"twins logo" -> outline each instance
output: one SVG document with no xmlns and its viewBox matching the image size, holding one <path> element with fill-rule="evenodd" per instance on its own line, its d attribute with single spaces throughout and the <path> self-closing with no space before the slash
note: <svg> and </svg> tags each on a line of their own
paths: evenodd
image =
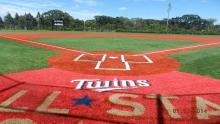
<svg viewBox="0 0 220 124">
<path fill-rule="evenodd" d="M 141 87 L 149 87 L 150 85 L 150 83 L 146 80 L 120 80 L 116 78 L 112 80 L 108 80 L 92 79 L 82 79 L 72 80 L 71 83 L 77 83 L 76 88 L 74 89 L 78 90 L 87 89 L 92 89 L 93 91 L 100 92 L 104 92 L 116 90 L 120 90 L 135 89 Z"/>
</svg>

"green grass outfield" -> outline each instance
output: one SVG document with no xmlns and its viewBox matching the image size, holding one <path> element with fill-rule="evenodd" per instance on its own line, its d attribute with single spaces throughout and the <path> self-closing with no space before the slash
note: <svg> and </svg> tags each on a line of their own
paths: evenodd
<svg viewBox="0 0 220 124">
<path fill-rule="evenodd" d="M 58 54 L 58 52 L 55 52 L 40 48 L 39 48 L 29 45 L 18 43 L 2 39 L 0 39 L 0 74 L 4 74 L 9 73 L 18 72 L 30 70 L 43 68 L 48 67 L 47 62 L 48 58 Z"/>
<path fill-rule="evenodd" d="M 180 71 L 185 72 L 202 75 L 215 78 L 220 79 L 220 46 L 216 47 L 214 47 L 200 50 L 183 53 L 179 53 L 177 54 L 171 55 L 171 57 L 177 59 L 180 63 L 181 61 L 182 65 L 181 68 L 177 69 Z"/>
<path fill-rule="evenodd" d="M 184 46 L 188 46 L 192 45 L 201 44 L 201 43 L 189 41 L 185 41 L 165 40 L 153 39 L 133 38 L 127 38 L 103 37 L 99 37 L 93 38 L 95 37 L 91 38 L 54 38 L 34 39 L 31 40 L 35 41 L 45 43 L 58 46 L 61 46 L 69 48 L 79 49 L 84 50 L 90 50 L 113 51 L 136 51 L 145 52 L 155 50 L 159 50 L 163 49 L 180 47 Z"/>
</svg>

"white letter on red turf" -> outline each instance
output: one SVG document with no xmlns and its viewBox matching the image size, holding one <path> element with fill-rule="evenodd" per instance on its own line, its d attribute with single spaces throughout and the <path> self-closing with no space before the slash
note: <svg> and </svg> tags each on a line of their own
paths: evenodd
<svg viewBox="0 0 220 124">
<path fill-rule="evenodd" d="M 174 106 L 172 104 L 169 99 L 178 99 L 178 97 L 174 96 L 162 96 L 159 98 L 167 111 L 171 117 L 171 118 L 178 119 L 182 117 L 176 112 L 172 112 L 175 110 L 176 110 Z M 155 95 L 146 95 L 147 98 L 151 98 L 155 99 L 158 97 Z"/>
<path fill-rule="evenodd" d="M 49 107 L 52 103 L 57 97 L 60 93 L 60 91 L 55 91 L 51 93 L 43 102 L 36 110 L 42 112 L 54 113 L 59 114 L 68 114 L 69 110 L 67 109 L 63 109 L 53 108 L 49 108 Z"/>
<path fill-rule="evenodd" d="M 26 90 L 22 90 L 20 91 L 6 100 L 1 103 L 0 104 L 1 107 L 6 107 L 4 108 L 0 108 L 0 111 L 3 112 L 25 112 L 25 110 L 23 109 L 28 109 L 26 108 L 21 108 L 22 110 L 18 110 L 7 108 L 10 104 L 14 102 L 22 96 L 27 92 Z"/>
<path fill-rule="evenodd" d="M 138 96 L 139 95 L 125 94 L 114 94 L 109 97 L 109 101 L 115 104 L 127 106 L 132 107 L 135 109 L 132 111 L 128 111 L 117 109 L 111 108 L 113 109 L 108 110 L 107 113 L 110 114 L 120 116 L 139 116 L 144 114 L 144 111 L 145 109 L 143 105 L 139 103 L 135 102 L 128 101 L 124 100 L 121 100 L 120 97 L 124 97 L 137 98 Z"/>
<path fill-rule="evenodd" d="M 86 80 L 72 80 L 71 82 L 73 83 L 78 82 L 79 82 L 79 83 L 76 88 L 77 89 L 83 89 L 83 87 L 86 82 Z"/>
<path fill-rule="evenodd" d="M 201 97 L 196 97 L 196 103 L 198 111 L 197 114 L 197 118 L 200 119 L 209 119 L 209 116 L 220 116 L 220 105 L 217 104 L 207 100 Z M 214 111 L 214 110 L 212 111 L 208 111 L 207 108 L 208 106 L 214 108 L 218 110 Z"/>
<path fill-rule="evenodd" d="M 0 123 L 1 124 L 35 124 L 32 120 L 28 119 L 27 119 L 13 118 L 12 119 L 8 119 L 1 122 Z"/>
</svg>

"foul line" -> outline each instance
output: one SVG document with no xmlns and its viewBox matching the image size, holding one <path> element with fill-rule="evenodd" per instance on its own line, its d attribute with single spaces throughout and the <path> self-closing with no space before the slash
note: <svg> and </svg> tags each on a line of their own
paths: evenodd
<svg viewBox="0 0 220 124">
<path fill-rule="evenodd" d="M 46 44 L 32 41 L 28 40 L 21 39 L 12 37 L 4 36 L 5 35 L 0 35 L 3 38 L 7 38 L 13 40 L 21 41 L 31 44 L 39 45 L 49 47 L 51 47 L 64 50 L 68 51 L 75 52 L 83 54 L 94 55 L 94 54 L 88 52 L 77 50 L 67 48 L 53 45 Z M 212 43 L 208 44 L 200 45 L 191 46 L 178 48 L 172 49 L 163 50 L 157 51 L 149 52 L 138 54 L 134 54 L 134 56 L 143 55 L 147 54 L 147 55 L 151 54 L 160 53 L 173 51 L 180 50 L 189 49 L 193 48 L 202 47 L 214 45 L 218 45 L 218 44 L 220 45 L 219 41 L 218 43 Z M 78 60 L 80 58 L 79 56 Z M 122 60 L 123 62 L 123 59 Z"/>
<path fill-rule="evenodd" d="M 214 45 L 218 45 L 219 44 L 220 46 L 220 42 L 216 43 L 212 43 L 208 44 L 200 45 L 191 46 L 178 48 L 172 49 L 162 50 L 158 51 L 148 52 L 140 54 L 134 54 L 136 55 L 140 55 L 147 54 L 147 55 L 151 54 L 160 53 L 173 51 L 180 50 L 188 49 L 193 48 L 202 47 Z"/>
<path fill-rule="evenodd" d="M 83 51 L 71 49 L 63 47 L 51 45 L 42 43 L 36 42 L 31 41 L 22 39 L 10 37 L 2 35 L 0 35 L 2 38 L 8 38 L 8 39 L 21 41 L 31 44 L 40 45 L 44 46 L 51 47 L 64 50 L 74 52 L 87 54 L 92 55 L 94 54 Z"/>
</svg>

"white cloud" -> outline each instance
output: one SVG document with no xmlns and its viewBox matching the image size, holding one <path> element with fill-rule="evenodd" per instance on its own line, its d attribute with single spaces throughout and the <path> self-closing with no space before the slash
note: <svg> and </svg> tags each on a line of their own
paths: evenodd
<svg viewBox="0 0 220 124">
<path fill-rule="evenodd" d="M 123 6 L 124 7 L 120 7 L 119 10 L 124 11 L 128 9 L 127 7 Z"/>
<path fill-rule="evenodd" d="M 96 6 L 98 4 L 97 0 L 74 0 L 75 3 L 80 4 L 85 4 L 91 6 Z"/>
<path fill-rule="evenodd" d="M 0 16 L 5 16 L 8 12 L 12 14 L 13 15 L 15 15 L 15 13 L 21 14 L 30 13 L 34 15 L 36 15 L 37 11 L 35 10 L 31 10 L 27 8 L 23 7 L 14 6 L 10 5 L 2 5 L 0 4 L 1 11 L 0 12 Z"/>
<path fill-rule="evenodd" d="M 24 1 L 16 0 L 12 0 L 10 1 L 0 2 L 0 4 L 7 5 L 9 5 L 19 7 L 28 8 L 32 8 L 36 9 L 48 7 L 59 7 L 61 6 L 57 3 L 52 1 L 47 1 L 49 0 L 45 1 L 41 0 L 37 2 L 35 1 L 30 1 L 26 2 L 25 0 Z"/>
<path fill-rule="evenodd" d="M 81 20 L 86 20 L 94 18 L 94 16 L 101 15 L 101 13 L 99 12 L 93 12 L 88 10 L 85 10 L 81 11 L 73 11 L 69 12 L 74 18 L 83 19 Z"/>
<path fill-rule="evenodd" d="M 60 7 L 60 4 L 57 3 L 52 1 L 46 0 L 48 1 L 39 0 L 38 2 L 34 1 L 30 1 L 28 2 L 25 0 L 22 1 L 18 0 L 11 0 L 9 1 L 0 1 L 0 6 L 1 10 L 0 12 L 0 16 L 5 16 L 8 12 L 12 14 L 13 15 L 15 15 L 15 13 L 21 14 L 30 13 L 34 15 L 36 15 L 36 14 L 38 11 L 41 12 L 46 8 L 55 7 Z"/>
<path fill-rule="evenodd" d="M 16 0 L 12 0 L 10 1 L 3 1 L 5 2 L 0 1 L 0 9 L 1 7 L 0 15 L 1 17 L 5 16 L 8 12 L 12 14 L 13 17 L 17 12 L 20 15 L 22 15 L 26 13 L 30 13 L 35 16 L 36 16 L 37 12 L 44 12 L 50 9 L 56 9 L 54 8 L 70 13 L 74 18 L 83 19 L 91 19 L 95 17 L 93 16 L 100 15 L 102 14 L 99 12 L 88 10 L 78 10 L 80 11 L 70 9 L 63 7 L 62 3 L 54 2 L 47 0 L 46 1 L 40 0 L 37 2 L 33 0 L 33 1 L 31 0 L 30 2 L 26 2 L 26 0 L 22 1 L 23 2 Z M 94 0 L 75 0 L 79 2 L 73 7 L 80 8 L 81 6 L 81 4 L 88 4 L 93 6 L 96 5 L 96 1 Z M 87 3 L 84 2 L 87 1 Z"/>
</svg>

